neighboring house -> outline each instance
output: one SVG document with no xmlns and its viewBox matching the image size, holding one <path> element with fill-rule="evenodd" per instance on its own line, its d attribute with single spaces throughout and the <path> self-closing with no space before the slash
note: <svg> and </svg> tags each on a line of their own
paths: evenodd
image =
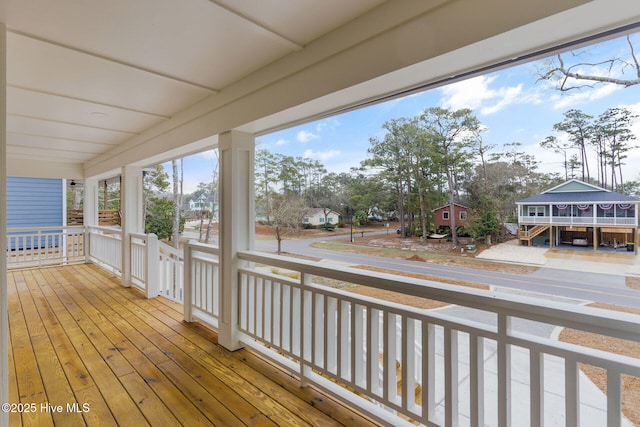
<svg viewBox="0 0 640 427">
<path fill-rule="evenodd" d="M 205 210 L 210 211 L 214 211 L 214 205 L 215 205 L 213 196 L 209 195 L 202 194 L 199 198 L 193 200 L 189 200 L 189 210 L 194 211 L 200 211 Z"/>
<path fill-rule="evenodd" d="M 312 210 L 306 214 L 303 220 L 303 224 L 317 225 L 332 224 L 336 224 L 339 222 L 340 214 L 330 209 L 325 216 L 325 209 L 321 208 L 317 208 Z"/>
<path fill-rule="evenodd" d="M 29 227 L 64 226 L 63 194 L 63 179 L 19 177 L 8 176 L 6 187 L 6 201 L 7 229 Z M 10 249 L 30 243 L 16 243 L 11 238 Z M 8 235 L 13 234 L 8 229 Z"/>
<path fill-rule="evenodd" d="M 638 206 L 640 202 L 632 197 L 613 192 L 578 180 L 573 179 L 534 196 L 516 202 L 519 218 L 518 222 L 519 226 L 518 236 L 522 244 L 555 247 L 563 245 L 590 246 L 595 250 L 601 247 L 615 249 L 629 245 L 628 249 L 637 252 L 636 238 L 638 231 Z"/>
<path fill-rule="evenodd" d="M 434 223 L 437 229 L 444 228 L 451 228 L 451 214 L 450 203 L 433 210 L 434 216 Z M 454 202 L 454 207 L 455 223 L 456 227 L 461 227 L 466 225 L 467 217 L 470 210 L 469 208 L 463 205 Z"/>
</svg>

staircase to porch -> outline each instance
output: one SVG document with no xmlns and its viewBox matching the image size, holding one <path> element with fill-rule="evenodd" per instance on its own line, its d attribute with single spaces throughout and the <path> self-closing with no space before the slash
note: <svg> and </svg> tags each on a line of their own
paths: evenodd
<svg viewBox="0 0 640 427">
<path fill-rule="evenodd" d="M 532 239 L 549 229 L 551 227 L 548 225 L 537 225 L 532 228 L 528 230 L 519 230 L 518 236 L 521 241 L 527 241 L 529 244 L 532 240 Z"/>
</svg>

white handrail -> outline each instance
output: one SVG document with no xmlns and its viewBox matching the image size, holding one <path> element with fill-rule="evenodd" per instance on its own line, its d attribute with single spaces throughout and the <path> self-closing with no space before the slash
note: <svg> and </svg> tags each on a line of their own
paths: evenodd
<svg viewBox="0 0 640 427">
<path fill-rule="evenodd" d="M 122 265 L 122 230 L 118 227 L 94 226 L 49 226 L 45 227 L 30 227 L 8 228 L 7 233 L 7 263 L 9 268 L 28 267 L 62 264 L 73 262 L 93 262 L 117 275 L 121 275 Z M 126 242 L 131 248 L 130 266 L 133 284 L 145 290 L 146 296 L 150 298 L 159 295 L 161 285 L 161 271 L 160 266 L 161 260 L 167 262 L 167 253 L 174 263 L 181 264 L 176 269 L 179 282 L 182 277 L 182 259 L 177 250 L 171 251 L 165 244 L 161 253 L 158 244 L 158 240 L 155 234 L 130 233 Z M 176 285 L 181 288 L 181 282 Z"/>
<path fill-rule="evenodd" d="M 219 271 L 219 252 L 218 248 L 205 244 L 193 242 L 189 242 L 184 245 L 184 298 L 184 317 L 186 321 L 199 320 L 217 329 L 220 310 L 219 298 L 220 294 Z"/>
<path fill-rule="evenodd" d="M 87 238 L 87 252 L 88 260 L 95 263 L 117 275 L 121 275 L 122 269 L 122 231 L 118 229 L 105 227 L 92 226 L 88 227 Z"/>
<path fill-rule="evenodd" d="M 541 224 L 568 225 L 572 224 L 577 225 L 621 225 L 625 226 L 638 224 L 638 219 L 631 217 L 604 217 L 586 216 L 582 217 L 574 216 L 519 216 L 519 223 L 536 224 Z"/>
<path fill-rule="evenodd" d="M 64 264 L 84 261 L 85 251 L 84 237 L 85 231 L 84 227 L 70 226 L 49 226 L 45 227 L 19 227 L 7 229 L 7 268 L 31 267 L 58 264 Z"/>
<path fill-rule="evenodd" d="M 159 276 L 158 281 L 159 285 L 158 294 L 177 302 L 182 303 L 183 299 L 184 260 L 183 251 L 175 248 L 162 242 L 159 242 Z"/>
<path fill-rule="evenodd" d="M 366 410 L 390 423 L 402 423 L 397 419 L 389 421 L 389 412 L 371 407 L 370 400 L 427 425 L 440 425 L 446 420 L 454 425 L 463 412 L 469 416 L 471 425 L 508 424 L 511 410 L 512 361 L 522 351 L 528 352 L 531 422 L 535 424 L 545 400 L 545 372 L 553 357 L 563 360 L 560 372 L 565 378 L 564 394 L 567 420 L 573 419 L 580 410 L 579 387 L 576 374 L 580 362 L 606 369 L 614 384 L 618 384 L 622 375 L 640 376 L 640 360 L 532 336 L 512 329 L 511 320 L 521 319 L 577 329 L 606 336 L 640 342 L 640 316 L 554 302 L 546 302 L 524 297 L 501 298 L 492 292 L 348 268 L 254 252 L 240 252 L 238 258 L 248 264 L 239 269 L 239 329 L 244 335 L 242 342 L 262 352 L 300 376 L 303 382 L 312 382 L 343 398 L 344 390 L 325 378 L 366 396 L 368 402 L 355 396 L 347 397 L 350 402 L 359 402 Z M 389 290 L 412 296 L 428 298 L 467 307 L 470 313 L 483 311 L 493 320 L 488 324 L 445 315 L 442 311 L 427 311 L 366 297 L 313 283 L 314 275 L 349 283 Z M 489 399 L 482 385 L 489 374 L 495 378 L 498 393 L 492 399 L 498 403 L 497 419 L 484 420 L 485 402 Z M 609 408 L 620 408 L 621 393 L 613 389 L 603 398 Z M 487 368 L 486 357 L 493 354 L 497 361 L 495 370 Z M 464 382 L 458 367 L 463 365 L 470 366 Z M 462 395 L 467 396 L 468 410 L 458 407 Z M 295 272 L 296 279 L 287 277 L 286 271 Z M 277 268 L 282 274 L 273 274 L 270 269 Z M 418 401 L 414 390 L 422 390 Z"/>
<path fill-rule="evenodd" d="M 159 253 L 158 240 L 156 235 L 152 233 L 148 234 L 134 233 L 129 233 L 129 244 L 131 248 L 130 267 L 132 283 L 144 290 L 147 298 L 151 298 L 157 296 L 159 292 Z"/>
</svg>

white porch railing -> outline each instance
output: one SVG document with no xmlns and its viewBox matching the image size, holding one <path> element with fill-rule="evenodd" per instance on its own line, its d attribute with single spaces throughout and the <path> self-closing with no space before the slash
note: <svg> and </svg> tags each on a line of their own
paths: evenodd
<svg viewBox="0 0 640 427">
<path fill-rule="evenodd" d="M 122 232 L 118 229 L 106 227 L 87 227 L 87 244 L 88 250 L 86 255 L 89 260 L 95 263 L 117 275 L 121 275 L 122 267 Z"/>
<path fill-rule="evenodd" d="M 7 230 L 7 264 L 9 268 L 41 267 L 48 265 L 57 265 L 75 262 L 93 262 L 118 276 L 122 276 L 122 233 L 119 228 L 95 226 L 85 227 L 71 226 L 73 227 L 54 226 L 52 227 L 37 227 L 11 228 Z M 127 241 L 131 253 L 129 266 L 132 284 L 143 289 L 148 297 L 157 296 L 160 292 L 167 297 L 182 303 L 182 283 L 183 277 L 181 252 L 163 244 L 160 250 L 157 238 L 154 234 L 131 233 Z"/>
<path fill-rule="evenodd" d="M 162 242 L 159 242 L 159 285 L 158 294 L 177 302 L 182 303 L 183 301 L 184 264 L 183 251 L 172 247 Z"/>
<path fill-rule="evenodd" d="M 185 320 L 190 321 L 198 320 L 217 329 L 220 310 L 219 257 L 219 249 L 212 246 L 194 242 L 190 242 L 184 245 L 184 261 L 185 265 L 184 274 L 184 306 Z"/>
<path fill-rule="evenodd" d="M 605 369 L 608 380 L 607 393 L 603 401 L 603 420 L 595 421 L 597 425 L 624 426 L 621 410 L 622 375 L 640 376 L 640 360 L 530 335 L 511 327 L 513 320 L 539 322 L 640 342 L 640 316 L 552 302 L 542 304 L 537 300 L 521 297 L 501 298 L 490 292 L 395 276 L 251 252 L 239 252 L 239 258 L 244 265 L 239 271 L 238 327 L 244 344 L 262 352 L 300 377 L 303 383 L 313 383 L 351 404 L 356 404 L 391 425 L 402 425 L 404 416 L 426 425 L 509 425 L 513 416 L 525 425 L 540 425 L 551 416 L 563 418 L 562 425 L 580 425 L 580 417 L 592 419 L 580 397 L 579 364 L 584 363 Z M 216 250 L 205 245 L 187 245 L 185 277 L 185 319 L 197 318 L 216 327 L 219 299 Z M 468 308 L 469 313 L 482 313 L 489 321 L 474 321 L 469 318 L 447 315 L 437 310 L 423 310 L 366 297 L 314 283 L 315 276 L 433 299 Z M 521 371 L 512 361 L 523 359 L 528 368 Z M 550 409 L 550 387 L 554 398 L 563 402 Z M 290 275 L 274 274 L 270 269 L 294 272 Z M 527 399 L 513 399 L 516 394 Z"/>
<path fill-rule="evenodd" d="M 131 233 L 129 236 L 129 241 L 131 253 L 130 260 L 131 283 L 145 291 L 146 297 L 151 298 L 157 296 L 159 292 L 159 253 L 158 240 L 156 234 L 145 234 Z"/>
<path fill-rule="evenodd" d="M 543 224 L 550 224 L 551 222 L 551 217 L 547 216 L 520 216 L 519 219 L 519 223 L 524 223 Z"/>
<path fill-rule="evenodd" d="M 46 265 L 61 264 L 84 261 L 84 237 L 85 231 L 84 227 L 70 227 L 55 226 L 35 228 L 33 227 L 13 228 L 7 228 L 7 268 L 41 267 Z"/>
</svg>

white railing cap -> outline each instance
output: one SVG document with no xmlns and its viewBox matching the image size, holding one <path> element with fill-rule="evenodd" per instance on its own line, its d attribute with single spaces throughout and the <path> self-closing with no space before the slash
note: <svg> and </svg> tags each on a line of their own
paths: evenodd
<svg viewBox="0 0 640 427">
<path fill-rule="evenodd" d="M 29 231 L 35 232 L 40 231 L 48 231 L 71 230 L 84 230 L 84 226 L 44 226 L 42 227 L 19 227 L 7 228 L 6 231 L 8 233 L 22 232 Z"/>
</svg>

